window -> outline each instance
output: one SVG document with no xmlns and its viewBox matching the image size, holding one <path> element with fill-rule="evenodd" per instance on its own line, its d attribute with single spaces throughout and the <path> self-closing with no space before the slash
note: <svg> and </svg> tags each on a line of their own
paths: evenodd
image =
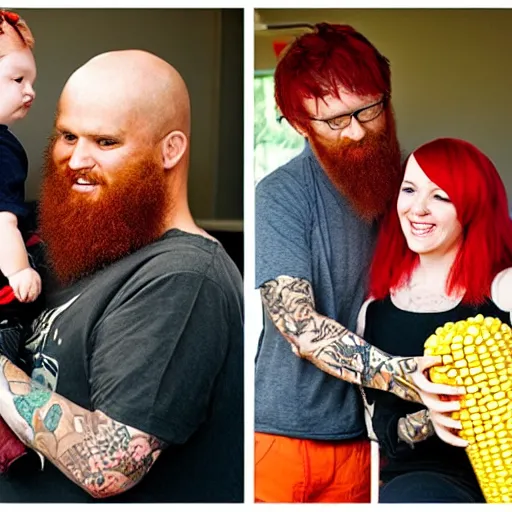
<svg viewBox="0 0 512 512">
<path fill-rule="evenodd" d="M 274 80 L 271 72 L 257 74 L 254 79 L 254 98 L 255 102 L 254 113 L 255 117 L 254 136 L 254 157 L 255 183 L 259 182 L 262 178 L 300 153 L 304 147 L 304 139 L 284 120 L 279 122 L 274 97 Z"/>
</svg>

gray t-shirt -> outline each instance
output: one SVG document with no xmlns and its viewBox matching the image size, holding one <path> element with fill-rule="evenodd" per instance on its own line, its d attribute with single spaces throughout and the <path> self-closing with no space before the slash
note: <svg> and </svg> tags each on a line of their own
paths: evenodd
<svg viewBox="0 0 512 512">
<path fill-rule="evenodd" d="M 339 322 L 353 332 L 356 327 L 357 315 L 365 297 L 366 280 L 374 242 L 375 228 L 364 223 L 332 184 L 307 145 L 301 154 L 262 180 L 256 188 L 256 287 L 281 275 L 306 279 L 312 284 L 317 311 Z M 264 326 L 256 356 L 255 383 L 255 431 L 308 439 L 333 440 L 354 438 L 366 432 L 360 393 L 356 387 L 333 377 L 316 368 L 313 364 L 294 355 L 289 344 L 277 331 L 268 316 L 264 313 Z"/>
</svg>

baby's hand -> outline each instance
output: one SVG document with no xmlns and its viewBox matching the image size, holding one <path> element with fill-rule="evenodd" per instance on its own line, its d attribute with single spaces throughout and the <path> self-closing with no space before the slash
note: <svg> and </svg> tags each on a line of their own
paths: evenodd
<svg viewBox="0 0 512 512">
<path fill-rule="evenodd" d="M 31 302 L 35 301 L 41 292 L 41 279 L 38 273 L 30 267 L 29 267 L 12 274 L 8 279 L 9 283 L 17 299 L 21 302 Z"/>
</svg>

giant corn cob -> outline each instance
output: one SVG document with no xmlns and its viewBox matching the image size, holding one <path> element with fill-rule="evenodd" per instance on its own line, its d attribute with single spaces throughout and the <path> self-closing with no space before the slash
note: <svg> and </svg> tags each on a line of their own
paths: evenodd
<svg viewBox="0 0 512 512">
<path fill-rule="evenodd" d="M 454 323 L 448 322 L 425 341 L 425 355 L 442 355 L 443 365 L 430 368 L 430 377 L 433 382 L 454 385 L 466 386 L 466 394 L 461 400 L 461 410 L 452 413 L 453 418 L 461 421 L 462 429 L 459 435 L 469 443 L 466 450 L 487 503 L 512 503 L 512 329 L 498 319 L 477 315 L 476 317 Z"/>
</svg>

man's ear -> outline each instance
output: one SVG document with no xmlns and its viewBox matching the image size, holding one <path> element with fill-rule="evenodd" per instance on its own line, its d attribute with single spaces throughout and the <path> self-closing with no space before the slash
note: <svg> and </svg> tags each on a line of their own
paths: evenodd
<svg viewBox="0 0 512 512">
<path fill-rule="evenodd" d="M 299 122 L 295 121 L 291 121 L 285 118 L 285 117 L 281 115 L 278 119 L 281 120 L 286 120 L 290 125 L 296 131 L 303 137 L 307 138 L 308 133 L 307 132 L 306 127 L 302 125 Z"/>
<path fill-rule="evenodd" d="M 307 138 L 308 133 L 305 126 L 297 122 L 292 122 L 288 121 L 293 128 L 303 137 Z"/>
<path fill-rule="evenodd" d="M 188 147 L 188 139 L 184 133 L 176 130 L 166 135 L 162 141 L 162 155 L 164 167 L 166 169 L 170 169 L 176 166 L 182 159 Z"/>
<path fill-rule="evenodd" d="M 302 137 L 307 138 L 308 134 L 308 133 L 305 128 L 298 124 L 294 124 L 294 128 Z"/>
</svg>

